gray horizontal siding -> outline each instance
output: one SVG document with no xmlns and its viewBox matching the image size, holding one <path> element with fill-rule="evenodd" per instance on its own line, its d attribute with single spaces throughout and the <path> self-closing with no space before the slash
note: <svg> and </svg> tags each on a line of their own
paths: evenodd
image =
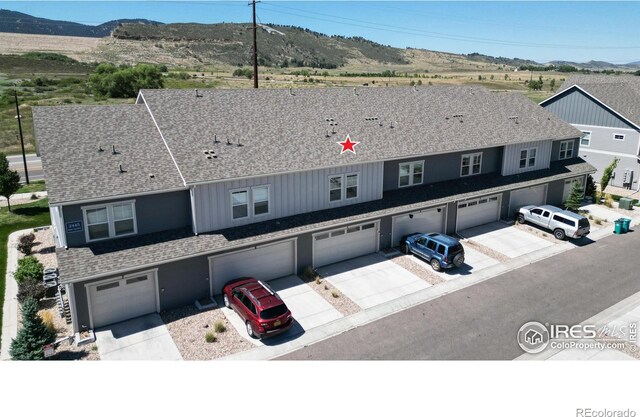
<svg viewBox="0 0 640 417">
<path fill-rule="evenodd" d="M 539 141 L 522 143 L 511 145 L 507 145 L 504 149 L 502 171 L 502 175 L 506 176 L 536 170 L 549 168 L 552 148 L 552 143 L 551 139 L 546 141 Z M 537 147 L 535 164 L 533 167 L 519 168 L 520 156 L 520 150 Z"/>
<path fill-rule="evenodd" d="M 85 244 L 85 233 L 86 225 L 83 218 L 82 207 L 114 203 L 120 201 L 126 201 L 135 200 L 136 218 L 138 235 L 186 227 L 191 225 L 190 199 L 188 190 L 176 192 L 139 196 L 78 205 L 63 206 L 64 222 L 81 221 L 83 225 L 83 231 L 70 233 L 66 233 L 67 246 L 72 247 Z M 64 228 L 61 233 L 65 232 Z"/>
<path fill-rule="evenodd" d="M 553 99 L 548 102 L 543 104 L 543 106 L 561 119 L 572 124 L 581 124 L 614 127 L 629 128 L 633 127 L 615 114 L 582 92 L 574 89 Z"/>
<path fill-rule="evenodd" d="M 230 181 L 219 183 L 202 185 L 195 188 L 195 207 L 197 230 L 201 233 L 309 212 L 370 201 L 382 198 L 382 187 L 383 163 L 368 163 L 334 168 Z M 261 185 L 270 185 L 270 214 L 238 220 L 232 220 L 230 196 L 230 191 Z M 359 181 L 358 198 L 329 203 L 329 175 L 355 173 L 359 173 Z"/>
<path fill-rule="evenodd" d="M 460 178 L 461 160 L 462 155 L 467 154 L 482 152 L 482 159 L 481 174 L 485 174 L 499 171 L 501 166 L 500 161 L 502 153 L 502 147 L 491 148 L 419 157 L 394 161 L 388 161 L 384 163 L 384 192 L 398 188 L 399 176 L 399 164 L 414 161 L 425 160 L 423 180 L 425 184 L 434 183 Z M 463 178 L 474 178 L 472 176 Z"/>
</svg>

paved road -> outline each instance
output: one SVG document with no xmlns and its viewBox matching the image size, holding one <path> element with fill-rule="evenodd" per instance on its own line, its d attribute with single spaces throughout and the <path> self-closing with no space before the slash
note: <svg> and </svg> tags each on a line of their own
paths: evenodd
<svg viewBox="0 0 640 417">
<path fill-rule="evenodd" d="M 33 154 L 27 154 L 26 156 L 29 175 L 29 180 L 40 180 L 44 178 L 41 161 L 37 155 Z M 24 176 L 24 166 L 23 159 L 22 155 L 13 155 L 11 156 L 7 156 L 8 162 L 9 160 L 10 169 L 15 170 L 20 174 L 22 183 L 25 181 Z"/>
<path fill-rule="evenodd" d="M 633 233 L 611 236 L 583 247 L 577 248 L 401 312 L 283 356 L 278 359 L 329 360 L 382 359 L 513 359 L 523 354 L 516 342 L 516 333 L 523 323 L 534 320 L 546 323 L 575 324 L 583 321 L 631 295 L 640 291 L 640 283 L 635 258 L 640 239 L 640 230 Z"/>
</svg>

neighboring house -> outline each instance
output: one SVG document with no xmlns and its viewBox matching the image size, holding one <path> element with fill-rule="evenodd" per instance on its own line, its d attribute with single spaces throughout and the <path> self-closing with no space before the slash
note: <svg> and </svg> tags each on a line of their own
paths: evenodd
<svg viewBox="0 0 640 417">
<path fill-rule="evenodd" d="M 318 267 L 398 245 L 401 236 L 414 231 L 448 233 L 505 218 L 524 204 L 562 204 L 567 181 L 582 180 L 595 169 L 577 157 L 561 158 L 561 149 L 568 144 L 577 151 L 581 133 L 518 93 L 493 93 L 478 87 L 428 87 L 417 89 L 407 88 L 212 90 L 142 90 L 135 105 L 34 107 L 35 133 L 42 153 L 61 279 L 66 286 L 75 329 L 93 328 L 145 314 L 185 305 L 220 292 L 224 283 L 239 276 L 253 276 L 266 280 L 301 272 L 307 266 Z M 346 136 L 357 142 L 355 152 L 340 153 Z"/>
<path fill-rule="evenodd" d="M 593 179 L 599 183 L 604 169 L 616 158 L 620 159 L 609 184 L 636 190 L 640 190 L 640 76 L 622 76 L 582 75 L 570 77 L 566 80 L 555 95 L 539 104 L 583 132 L 580 147 L 580 157 L 598 169 Z M 576 154 L 577 150 L 566 148 L 566 153 L 572 156 Z"/>
</svg>

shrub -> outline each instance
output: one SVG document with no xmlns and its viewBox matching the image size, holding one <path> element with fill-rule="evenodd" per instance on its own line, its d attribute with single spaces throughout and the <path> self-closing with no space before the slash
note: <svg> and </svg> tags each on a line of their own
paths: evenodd
<svg viewBox="0 0 640 417">
<path fill-rule="evenodd" d="M 226 331 L 226 328 L 223 322 L 221 321 L 216 321 L 214 324 L 214 328 L 215 332 L 220 333 L 222 333 Z"/>
<path fill-rule="evenodd" d="M 39 197 L 35 194 L 31 194 L 30 199 L 33 200 L 37 200 L 38 198 Z"/>
<path fill-rule="evenodd" d="M 610 165 L 606 167 L 601 178 L 601 183 L 600 181 L 601 189 L 601 197 L 603 196 L 606 188 L 617 166 L 619 160 L 618 158 L 614 158 Z"/>
<path fill-rule="evenodd" d="M 27 279 L 18 283 L 18 288 L 17 299 L 19 303 L 24 303 L 27 299 L 32 298 L 39 301 L 41 299 L 45 297 L 46 290 L 44 284 L 41 279 Z"/>
<path fill-rule="evenodd" d="M 332 291 L 331 294 L 333 297 L 334 298 L 338 298 L 339 296 L 339 295 L 336 291 Z"/>
<path fill-rule="evenodd" d="M 17 249 L 22 253 L 26 255 L 30 255 L 33 247 L 34 246 L 35 236 L 33 233 L 29 233 L 31 234 L 24 235 L 19 238 L 19 243 L 18 241 Z"/>
<path fill-rule="evenodd" d="M 28 256 L 18 260 L 18 266 L 16 271 L 14 275 L 15 280 L 19 283 L 26 280 L 30 279 L 41 280 L 42 278 L 44 267 L 34 256 Z"/>
<path fill-rule="evenodd" d="M 601 225 L 602 223 L 603 222 L 599 219 L 596 219 L 595 222 L 597 225 Z"/>
<path fill-rule="evenodd" d="M 208 343 L 212 343 L 216 341 L 217 339 L 217 338 L 214 333 L 210 332 L 207 332 L 205 335 L 205 341 Z"/>
<path fill-rule="evenodd" d="M 45 310 L 40 312 L 39 313 L 39 314 L 44 324 L 47 329 L 55 334 L 56 330 L 54 322 L 54 317 L 53 313 L 49 310 Z"/>
<path fill-rule="evenodd" d="M 38 308 L 38 302 L 32 298 L 25 301 L 22 306 L 22 326 L 18 333 L 16 338 L 12 340 L 10 348 L 10 355 L 13 360 L 40 360 L 44 359 L 43 345 L 55 342 L 55 333 L 50 331 L 44 323 L 41 317 L 37 314 Z"/>
</svg>

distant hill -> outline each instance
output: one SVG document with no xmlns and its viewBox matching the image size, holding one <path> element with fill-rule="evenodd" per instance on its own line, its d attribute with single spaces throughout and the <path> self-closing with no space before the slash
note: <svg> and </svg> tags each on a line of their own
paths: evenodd
<svg viewBox="0 0 640 417">
<path fill-rule="evenodd" d="M 462 55 L 473 61 L 493 64 L 513 66 L 515 67 L 524 66 L 534 65 L 535 66 L 540 64 L 534 61 L 525 59 L 515 58 L 495 57 L 482 54 L 478 53 L 473 53 L 464 55 Z"/>
<path fill-rule="evenodd" d="M 0 9 L 0 32 L 50 35 L 67 36 L 90 37 L 101 37 L 110 36 L 110 34 L 120 23 L 138 23 L 150 25 L 160 25 L 163 23 L 142 19 L 122 19 L 110 21 L 96 26 L 86 25 L 73 22 L 53 20 L 35 17 L 27 14 L 4 9 Z"/>
</svg>

